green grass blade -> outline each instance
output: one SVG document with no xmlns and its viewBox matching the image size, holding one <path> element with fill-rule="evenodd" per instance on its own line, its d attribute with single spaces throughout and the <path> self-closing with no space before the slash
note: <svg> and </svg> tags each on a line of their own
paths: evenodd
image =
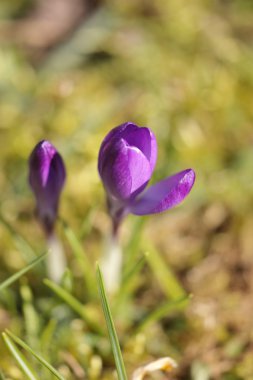
<svg viewBox="0 0 253 380">
<path fill-rule="evenodd" d="M 177 300 L 169 301 L 166 302 L 152 312 L 145 318 L 143 320 L 139 325 L 135 331 L 135 335 L 136 334 L 142 331 L 154 323 L 167 316 L 171 313 L 181 310 L 182 310 L 188 305 L 190 297 L 188 295 Z"/>
<path fill-rule="evenodd" d="M 97 274 L 97 279 L 102 306 L 106 322 L 110 340 L 113 353 L 119 380 L 127 380 L 127 377 L 123 360 L 119 343 L 115 328 L 110 309 L 107 299 L 104 286 L 102 275 L 99 267 L 97 264 L 96 276 Z"/>
<path fill-rule="evenodd" d="M 6 221 L 0 213 L 0 221 L 10 233 L 17 248 L 23 255 L 24 259 L 28 261 L 33 259 L 37 256 L 36 253 L 28 241 L 23 237 Z"/>
<path fill-rule="evenodd" d="M 125 275 L 122 280 L 120 290 L 117 295 L 117 297 L 115 303 L 113 307 L 113 311 L 117 312 L 117 309 L 122 306 L 123 307 L 126 300 L 133 293 L 136 288 L 140 283 L 140 278 L 139 274 L 143 267 L 146 261 L 146 257 L 142 256 L 137 262 Z"/>
<path fill-rule="evenodd" d="M 152 247 L 150 247 L 146 255 L 147 261 L 155 276 L 160 285 L 161 289 L 163 290 L 167 297 L 176 300 L 186 296 L 186 293 L 178 281 L 176 277 L 170 268 L 169 265 L 156 250 Z"/>
<path fill-rule="evenodd" d="M 123 270 L 123 274 L 125 275 L 130 269 L 137 260 L 137 255 L 138 255 L 141 238 L 142 230 L 145 223 L 145 218 L 136 218 L 133 225 L 132 232 L 131 236 L 125 249 L 126 257 L 125 264 Z"/>
<path fill-rule="evenodd" d="M 25 283 L 23 283 L 20 288 L 20 293 L 22 300 L 22 308 L 24 324 L 24 328 L 26 332 L 26 340 L 28 344 L 36 349 L 40 344 L 40 326 L 41 322 L 40 317 L 34 305 L 34 301 L 32 291 L 30 287 Z"/>
<path fill-rule="evenodd" d="M 0 369 L 0 380 L 5 380 L 5 377 L 2 371 Z"/>
<path fill-rule="evenodd" d="M 35 352 L 23 341 L 15 335 L 8 330 L 6 330 L 6 334 L 15 342 L 32 355 L 45 367 L 58 379 L 61 380 L 65 380 L 65 378 L 49 363 L 43 358 Z"/>
<path fill-rule="evenodd" d="M 48 253 L 46 253 L 42 255 L 33 260 L 32 262 L 20 270 L 0 284 L 0 291 L 1 291 L 12 284 L 14 282 L 31 269 L 41 261 L 44 259 L 47 254 Z"/>
<path fill-rule="evenodd" d="M 78 262 L 83 273 L 85 282 L 89 296 L 90 296 L 93 300 L 96 295 L 96 289 L 95 276 L 93 275 L 94 271 L 94 269 L 85 252 L 79 240 L 74 233 L 72 229 L 68 226 L 66 222 L 62 222 L 64 233 L 66 237 L 74 255 L 77 261 Z"/>
<path fill-rule="evenodd" d="M 146 260 L 146 256 L 143 256 L 139 258 L 139 259 L 130 269 L 123 277 L 122 282 L 122 288 L 127 287 L 127 284 L 132 281 L 133 278 L 140 272 L 144 265 Z"/>
<path fill-rule="evenodd" d="M 88 311 L 82 303 L 80 302 L 72 295 L 60 286 L 48 279 L 44 279 L 44 284 L 50 288 L 53 292 L 67 304 L 71 307 L 71 309 L 81 316 L 81 318 L 85 321 L 87 325 L 90 329 L 98 334 L 103 335 L 104 333 L 100 325 L 96 322 L 95 323 L 94 317 L 90 316 Z"/>
<path fill-rule="evenodd" d="M 12 340 L 6 333 L 2 333 L 2 336 L 5 343 L 12 355 L 15 359 L 23 372 L 27 377 L 27 379 L 32 380 L 39 380 L 39 378 L 36 374 L 34 370 L 30 365 L 26 359 L 16 346 Z"/>
</svg>

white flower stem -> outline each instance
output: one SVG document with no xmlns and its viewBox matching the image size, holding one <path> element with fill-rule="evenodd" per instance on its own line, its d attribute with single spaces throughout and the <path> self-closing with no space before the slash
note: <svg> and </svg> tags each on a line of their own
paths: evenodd
<svg viewBox="0 0 253 380">
<path fill-rule="evenodd" d="M 47 237 L 48 255 L 45 257 L 47 257 L 46 265 L 47 263 L 47 269 L 48 277 L 52 280 L 57 283 L 59 283 L 63 275 L 66 268 L 67 262 L 66 264 L 66 259 L 62 244 L 61 243 L 57 236 L 53 233 Z"/>
<path fill-rule="evenodd" d="M 105 246 L 105 250 L 101 262 L 101 268 L 104 279 L 105 287 L 109 294 L 115 294 L 119 288 L 121 280 L 122 264 L 122 250 L 119 244 L 118 240 L 116 235 L 111 234 L 107 240 Z"/>
</svg>

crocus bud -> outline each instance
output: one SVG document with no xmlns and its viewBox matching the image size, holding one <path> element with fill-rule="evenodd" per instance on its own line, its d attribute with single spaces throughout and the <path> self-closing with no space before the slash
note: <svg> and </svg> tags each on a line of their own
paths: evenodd
<svg viewBox="0 0 253 380">
<path fill-rule="evenodd" d="M 117 127 L 110 131 L 103 141 L 100 148 L 98 162 L 98 170 L 104 186 L 107 196 L 109 211 L 112 217 L 115 229 L 118 226 L 121 220 L 126 214 L 130 213 L 138 215 L 145 215 L 162 212 L 179 204 L 189 193 L 195 181 L 195 172 L 191 169 L 185 170 L 163 180 L 145 190 L 146 187 L 151 177 L 156 163 L 157 153 L 157 146 L 156 139 L 153 133 L 149 128 L 144 127 L 140 127 L 130 122 L 128 122 Z"/>
<path fill-rule="evenodd" d="M 45 140 L 43 140 L 37 144 L 31 154 L 29 161 L 29 182 L 36 199 L 36 209 L 38 218 L 44 229 L 47 234 L 52 234 L 55 222 L 57 217 L 60 194 L 64 185 L 66 174 L 64 163 L 60 155 L 52 144 Z"/>
</svg>

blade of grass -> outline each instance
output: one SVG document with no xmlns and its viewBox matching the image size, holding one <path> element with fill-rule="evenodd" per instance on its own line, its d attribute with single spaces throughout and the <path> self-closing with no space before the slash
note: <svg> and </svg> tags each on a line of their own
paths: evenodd
<svg viewBox="0 0 253 380">
<path fill-rule="evenodd" d="M 94 271 L 92 266 L 80 242 L 76 236 L 73 231 L 67 224 L 67 223 L 62 221 L 63 230 L 66 237 L 74 255 L 76 259 L 79 264 L 84 276 L 84 278 L 88 293 L 91 299 L 93 299 L 96 295 L 96 289 L 95 276 L 93 275 Z"/>
<path fill-rule="evenodd" d="M 124 276 L 130 269 L 133 265 L 133 263 L 137 261 L 136 258 L 137 255 L 139 250 L 138 250 L 140 243 L 143 226 L 145 222 L 145 218 L 136 218 L 135 222 L 132 229 L 132 233 L 128 243 L 125 249 L 126 255 L 126 260 L 123 271 Z"/>
<path fill-rule="evenodd" d="M 49 363 L 42 357 L 35 352 L 22 340 L 8 330 L 6 330 L 6 334 L 16 343 L 21 346 L 21 347 L 32 355 L 45 367 L 58 379 L 61 380 L 65 380 L 65 378 Z"/>
<path fill-rule="evenodd" d="M 146 260 L 146 256 L 142 256 L 137 262 L 125 275 L 122 280 L 122 284 L 120 290 L 117 295 L 113 309 L 116 313 L 116 311 L 122 304 L 123 306 L 126 299 L 126 298 L 130 296 L 138 285 L 140 281 L 139 275 L 138 277 L 137 277 L 144 265 Z"/>
<path fill-rule="evenodd" d="M 47 254 L 48 253 L 46 253 L 42 255 L 33 260 L 32 262 L 20 270 L 10 277 L 0 284 L 0 291 L 1 291 L 12 284 L 14 282 L 31 269 L 41 261 L 44 259 Z"/>
<path fill-rule="evenodd" d="M 0 369 L 0 380 L 5 380 L 5 377 L 2 371 Z"/>
<path fill-rule="evenodd" d="M 86 307 L 80 303 L 76 298 L 60 286 L 48 279 L 46 279 L 42 282 L 47 286 L 60 298 L 65 302 L 85 321 L 87 325 L 90 329 L 98 334 L 103 335 L 104 333 L 100 325 L 94 320 L 94 315 L 93 317 L 89 315 L 89 311 L 85 308 Z"/>
<path fill-rule="evenodd" d="M 139 259 L 129 270 L 123 277 L 122 282 L 122 288 L 124 288 L 136 275 L 140 272 L 144 265 L 146 260 L 146 255 L 141 256 Z"/>
<path fill-rule="evenodd" d="M 30 365 L 26 359 L 16 346 L 12 340 L 6 333 L 2 333 L 2 336 L 5 343 L 14 358 L 23 372 L 27 377 L 27 379 L 32 380 L 39 380 L 39 378 L 36 374 L 34 370 Z"/>
<path fill-rule="evenodd" d="M 53 340 L 53 335 L 55 331 L 57 325 L 57 321 L 55 319 L 51 319 L 43 330 L 41 334 L 40 335 L 40 343 L 41 351 L 44 357 L 45 355 L 48 357 L 50 350 L 51 344 Z"/>
<path fill-rule="evenodd" d="M 0 221 L 10 233 L 17 248 L 23 255 L 24 259 L 28 261 L 33 259 L 37 256 L 36 253 L 28 241 L 23 237 L 6 221 L 0 213 Z"/>
<path fill-rule="evenodd" d="M 127 377 L 123 360 L 119 343 L 115 328 L 110 309 L 108 301 L 106 296 L 105 289 L 101 272 L 99 266 L 97 265 L 96 273 L 98 286 L 103 310 L 106 322 L 110 340 L 113 353 L 119 380 L 127 380 Z"/>
<path fill-rule="evenodd" d="M 25 282 L 20 288 L 20 292 L 22 300 L 22 309 L 23 313 L 24 325 L 26 333 L 26 340 L 28 344 L 36 349 L 40 344 L 40 333 L 39 335 L 40 327 L 40 318 L 34 306 L 34 302 L 33 297 L 32 290 Z"/>
<path fill-rule="evenodd" d="M 168 316 L 168 314 L 178 311 L 183 309 L 188 305 L 190 297 L 189 296 L 185 296 L 177 300 L 169 301 L 168 301 L 164 303 L 159 307 L 149 314 L 148 315 L 139 325 L 135 331 L 134 334 L 136 334 L 142 331 L 154 323 L 158 321 L 162 318 Z"/>
<path fill-rule="evenodd" d="M 163 290 L 167 297 L 176 300 L 185 296 L 187 294 L 178 281 L 176 277 L 170 268 L 168 264 L 162 257 L 153 247 L 149 247 L 148 252 L 146 255 L 147 261 L 155 276 L 160 285 L 161 289 Z"/>
</svg>

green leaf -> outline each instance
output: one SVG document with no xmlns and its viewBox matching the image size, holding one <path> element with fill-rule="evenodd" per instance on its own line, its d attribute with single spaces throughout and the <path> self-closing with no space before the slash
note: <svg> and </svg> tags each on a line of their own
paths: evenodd
<svg viewBox="0 0 253 380">
<path fill-rule="evenodd" d="M 135 218 L 134 222 L 133 223 L 132 233 L 127 245 L 125 249 L 126 255 L 125 264 L 123 269 L 123 273 L 124 275 L 129 272 L 130 269 L 137 260 L 137 255 L 138 255 L 141 238 L 142 230 L 145 223 L 145 218 Z"/>
<path fill-rule="evenodd" d="M 158 321 L 169 314 L 183 309 L 188 305 L 190 297 L 189 296 L 185 296 L 177 300 L 169 301 L 168 301 L 164 303 L 147 316 L 140 324 L 135 331 L 135 335 L 136 334 L 140 332 L 154 323 Z"/>
<path fill-rule="evenodd" d="M 23 255 L 24 259 L 28 261 L 33 259 L 37 256 L 36 253 L 28 241 L 23 237 L 5 220 L 1 214 L 0 215 L 0 221 L 10 233 L 17 248 Z"/>
<path fill-rule="evenodd" d="M 94 320 L 94 316 L 91 316 L 87 308 L 72 295 L 60 286 L 48 279 L 44 279 L 44 284 L 50 288 L 55 294 L 69 305 L 76 313 L 80 315 L 82 319 L 86 322 L 87 326 L 93 331 L 100 335 L 104 334 L 103 330 L 99 324 Z"/>
<path fill-rule="evenodd" d="M 133 293 L 136 288 L 140 283 L 140 278 L 139 274 L 144 265 L 146 260 L 146 256 L 142 256 L 135 264 L 124 276 L 122 280 L 120 290 L 117 295 L 117 297 L 115 303 L 113 307 L 113 311 L 116 312 L 119 307 L 124 307 L 124 303 L 125 303 L 127 298 Z"/>
<path fill-rule="evenodd" d="M 27 379 L 32 380 L 39 380 L 39 378 L 36 374 L 34 370 L 30 365 L 26 359 L 16 346 L 12 340 L 6 333 L 2 333 L 2 336 L 5 343 L 12 355 L 15 359 L 23 372 L 27 377 Z"/>
<path fill-rule="evenodd" d="M 45 367 L 58 379 L 61 380 L 65 380 L 65 378 L 49 363 L 43 358 L 35 352 L 23 341 L 15 335 L 8 330 L 6 330 L 6 332 L 8 335 L 10 337 L 19 345 L 24 349 L 31 354 Z"/>
<path fill-rule="evenodd" d="M 176 300 L 186 296 L 186 292 L 182 287 L 166 261 L 162 257 L 153 247 L 149 247 L 148 252 L 146 255 L 147 261 L 155 276 L 162 290 L 163 290 L 167 297 Z"/>
<path fill-rule="evenodd" d="M 93 300 L 96 295 L 96 289 L 95 276 L 93 275 L 94 271 L 93 267 L 90 262 L 87 255 L 82 246 L 80 242 L 74 233 L 72 229 L 68 226 L 66 222 L 62 222 L 64 232 L 67 239 L 72 249 L 72 251 L 83 273 L 85 282 L 89 296 L 90 296 Z"/>
<path fill-rule="evenodd" d="M 22 300 L 22 308 L 24 324 L 24 328 L 26 332 L 26 339 L 29 345 L 35 348 L 39 347 L 40 341 L 40 323 L 41 323 L 39 314 L 34 306 L 32 290 L 25 282 L 20 288 L 20 292 Z"/>
<path fill-rule="evenodd" d="M 106 322 L 110 340 L 113 353 L 119 380 L 127 380 L 127 377 L 123 360 L 119 343 L 115 328 L 110 309 L 107 299 L 105 291 L 105 289 L 101 272 L 99 267 L 97 264 L 96 276 L 97 274 L 97 281 L 103 310 Z"/>
<path fill-rule="evenodd" d="M 46 253 L 42 255 L 33 260 L 32 262 L 25 267 L 20 270 L 10 277 L 0 284 L 0 291 L 1 291 L 10 285 L 31 269 L 41 261 L 44 259 L 47 254 L 48 253 Z"/>
<path fill-rule="evenodd" d="M 51 343 L 53 339 L 53 335 L 57 326 L 57 322 L 55 319 L 51 319 L 48 323 L 43 330 L 40 335 L 40 345 L 43 355 L 48 355 L 50 351 L 51 345 Z"/>
<path fill-rule="evenodd" d="M 146 256 L 143 256 L 139 258 L 139 259 L 130 269 L 123 277 L 122 282 L 122 288 L 127 287 L 128 287 L 128 283 L 131 282 L 134 277 L 140 272 L 144 265 L 146 260 Z"/>
</svg>

